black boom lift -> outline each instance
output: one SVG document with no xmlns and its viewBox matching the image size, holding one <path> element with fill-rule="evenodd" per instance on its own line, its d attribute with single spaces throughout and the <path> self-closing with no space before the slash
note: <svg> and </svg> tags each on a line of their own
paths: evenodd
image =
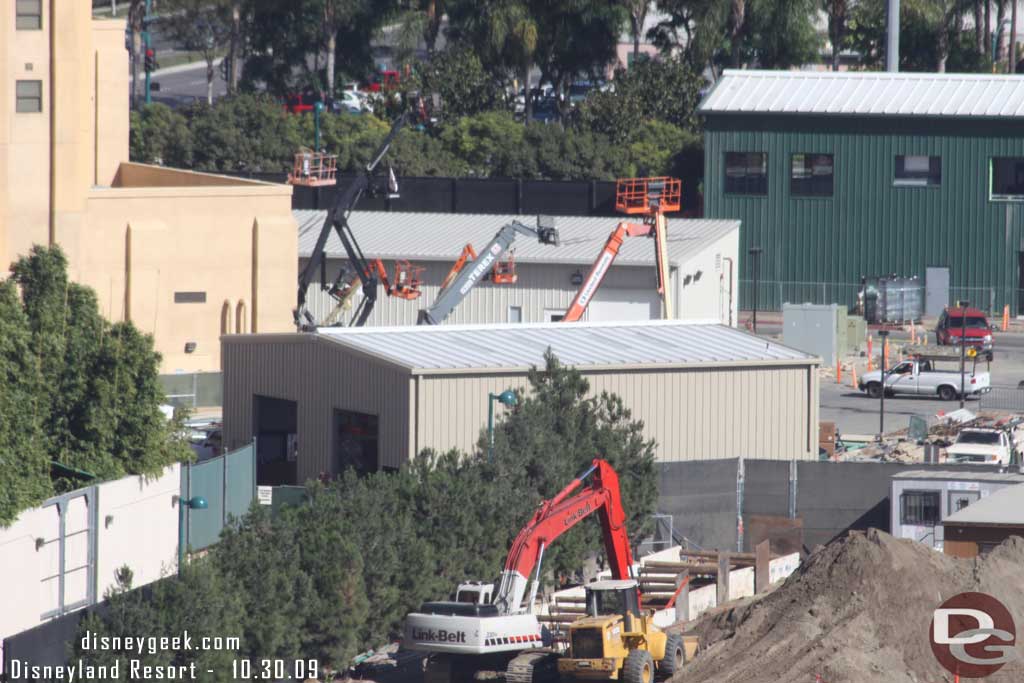
<svg viewBox="0 0 1024 683">
<path fill-rule="evenodd" d="M 297 306 L 294 312 L 295 323 L 300 331 L 311 331 L 322 325 L 323 321 L 316 319 L 308 309 L 306 303 L 307 290 L 320 270 L 320 287 L 336 300 L 340 300 L 345 285 L 353 279 L 351 271 L 344 268 L 330 284 L 327 279 L 325 247 L 332 229 L 336 232 L 347 254 L 348 262 L 355 271 L 361 285 L 363 297 L 352 316 L 350 326 L 363 326 L 375 306 L 380 280 L 379 271 L 365 258 L 348 222 L 348 217 L 364 193 L 371 188 L 371 175 L 386 154 L 397 135 L 405 125 L 421 116 L 423 109 L 417 98 L 413 97 L 414 106 L 411 111 L 405 112 L 394 121 L 390 131 L 365 167 L 338 197 L 334 205 L 328 212 L 314 248 L 307 263 L 300 273 L 298 283 Z M 397 184 L 389 172 L 389 191 L 397 192 Z"/>
</svg>

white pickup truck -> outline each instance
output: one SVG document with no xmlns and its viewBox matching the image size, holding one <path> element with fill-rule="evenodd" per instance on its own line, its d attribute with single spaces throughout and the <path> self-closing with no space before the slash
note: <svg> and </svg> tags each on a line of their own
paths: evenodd
<svg viewBox="0 0 1024 683">
<path fill-rule="evenodd" d="M 908 395 L 937 396 L 944 401 L 959 399 L 961 383 L 959 368 L 953 371 L 943 371 L 935 369 L 931 360 L 920 360 L 910 359 L 899 363 L 887 371 L 885 381 L 886 395 Z M 973 396 L 988 393 L 990 389 L 990 376 L 988 372 L 980 372 L 970 369 L 965 369 L 963 383 L 965 396 Z M 858 379 L 858 388 L 873 398 L 880 398 L 882 390 L 880 370 L 866 373 Z"/>
<path fill-rule="evenodd" d="M 954 443 L 947 448 L 947 461 L 966 464 L 984 464 L 1010 466 L 1015 446 L 1006 430 L 989 428 L 964 428 L 959 433 Z"/>
</svg>

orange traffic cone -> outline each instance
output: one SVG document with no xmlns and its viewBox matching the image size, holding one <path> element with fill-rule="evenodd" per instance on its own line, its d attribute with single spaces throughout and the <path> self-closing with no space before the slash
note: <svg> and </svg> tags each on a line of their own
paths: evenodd
<svg viewBox="0 0 1024 683">
<path fill-rule="evenodd" d="M 916 337 L 916 328 L 913 321 L 911 321 L 910 334 L 910 338 L 911 344 L 917 344 Z"/>
<path fill-rule="evenodd" d="M 890 348 L 888 337 L 886 337 L 883 346 L 883 363 L 884 367 L 889 368 Z"/>
<path fill-rule="evenodd" d="M 837 361 L 836 368 L 836 383 L 841 385 L 842 381 L 842 363 Z"/>
<path fill-rule="evenodd" d="M 851 388 L 858 388 L 858 382 L 856 370 L 856 366 L 854 363 L 851 367 Z"/>
<path fill-rule="evenodd" d="M 1002 325 L 1001 327 L 1002 331 L 1007 331 L 1009 322 L 1009 305 L 1005 305 L 1002 318 Z"/>
</svg>

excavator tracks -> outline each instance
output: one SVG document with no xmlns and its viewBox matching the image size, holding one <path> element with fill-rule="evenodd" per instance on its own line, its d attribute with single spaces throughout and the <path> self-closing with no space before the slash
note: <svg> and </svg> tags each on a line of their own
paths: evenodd
<svg viewBox="0 0 1024 683">
<path fill-rule="evenodd" d="M 548 650 L 536 650 L 521 653 L 512 659 L 506 670 L 506 683 L 553 683 L 558 680 L 557 662 L 558 654 Z"/>
</svg>

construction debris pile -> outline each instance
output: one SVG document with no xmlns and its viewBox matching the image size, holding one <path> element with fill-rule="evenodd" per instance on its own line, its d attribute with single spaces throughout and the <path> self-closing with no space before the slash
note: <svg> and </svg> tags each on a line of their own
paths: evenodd
<svg viewBox="0 0 1024 683">
<path fill-rule="evenodd" d="M 696 625 L 704 652 L 686 669 L 686 683 L 729 681 L 733 683 L 776 681 L 884 681 L 888 683 L 952 681 L 954 677 L 939 665 L 931 650 L 928 633 L 934 609 L 952 596 L 965 591 L 986 592 L 1003 602 L 1018 624 L 1024 623 L 1024 594 L 1019 589 L 1021 568 L 1024 564 L 1024 539 L 1014 537 L 981 560 L 960 560 L 938 553 L 923 545 L 875 530 L 853 533 L 814 552 L 799 570 L 765 598 L 710 615 Z M 986 681 L 1024 681 L 1024 660 L 1017 659 Z"/>
<path fill-rule="evenodd" d="M 942 415 L 937 415 L 930 419 L 921 418 L 922 434 L 912 433 L 910 427 L 887 433 L 881 443 L 873 440 L 866 443 L 856 441 L 864 437 L 840 436 L 835 451 L 835 458 L 844 461 L 872 461 L 905 463 L 928 462 L 927 451 L 929 446 L 934 447 L 935 462 L 941 463 L 946 460 L 945 449 L 953 443 L 960 431 L 966 428 L 982 428 L 1008 431 L 1011 441 L 1018 450 L 1024 445 L 1024 417 L 985 411 L 975 413 L 965 409 L 961 409 Z"/>
</svg>

